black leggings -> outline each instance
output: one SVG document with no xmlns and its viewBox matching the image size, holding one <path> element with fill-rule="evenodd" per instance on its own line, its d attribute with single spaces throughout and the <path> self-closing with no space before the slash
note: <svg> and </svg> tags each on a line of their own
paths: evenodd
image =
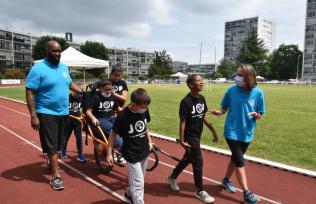
<svg viewBox="0 0 316 204">
<path fill-rule="evenodd" d="M 251 142 L 243 142 L 235 140 L 227 139 L 226 137 L 226 141 L 232 153 L 231 157 L 231 161 L 235 164 L 236 167 L 244 167 L 244 155 L 250 143 Z"/>
<path fill-rule="evenodd" d="M 203 175 L 203 160 L 200 147 L 200 143 L 199 139 L 195 139 L 194 141 L 193 139 L 186 142 L 191 145 L 191 148 L 187 149 L 183 157 L 173 171 L 171 175 L 171 178 L 176 179 L 183 170 L 191 163 L 192 165 L 194 177 L 195 185 L 198 191 L 199 192 L 203 190 L 204 190 L 202 177 Z"/>
</svg>

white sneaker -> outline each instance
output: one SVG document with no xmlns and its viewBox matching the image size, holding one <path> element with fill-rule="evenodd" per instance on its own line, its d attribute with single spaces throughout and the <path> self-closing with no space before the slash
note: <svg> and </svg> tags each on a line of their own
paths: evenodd
<svg viewBox="0 0 316 204">
<path fill-rule="evenodd" d="M 126 161 L 123 156 L 117 155 L 117 157 L 114 157 L 115 164 L 116 162 L 117 164 L 122 166 L 126 165 Z"/>
<path fill-rule="evenodd" d="M 167 179 L 168 184 L 169 182 L 170 187 L 173 191 L 178 192 L 180 191 L 180 189 L 176 181 L 176 179 L 172 179 L 171 176 L 168 176 Z"/>
<path fill-rule="evenodd" d="M 196 198 L 197 198 L 202 201 L 206 203 L 212 203 L 216 200 L 205 191 L 201 191 L 196 194 Z"/>
</svg>

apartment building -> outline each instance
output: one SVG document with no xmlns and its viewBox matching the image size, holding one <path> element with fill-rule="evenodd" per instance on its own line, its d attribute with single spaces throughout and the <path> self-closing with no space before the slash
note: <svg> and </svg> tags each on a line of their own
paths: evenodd
<svg viewBox="0 0 316 204">
<path fill-rule="evenodd" d="M 155 53 L 153 52 L 142 51 L 137 49 L 129 48 L 126 49 L 122 48 L 117 48 L 113 47 L 115 48 L 107 48 L 108 50 L 108 54 L 110 67 L 114 65 L 118 65 L 122 67 L 124 73 L 129 75 L 130 76 L 139 76 L 148 75 L 148 71 L 150 64 L 152 64 L 155 58 Z"/>
<path fill-rule="evenodd" d="M 205 75 L 209 75 L 213 74 L 216 70 L 216 65 L 214 64 L 190 64 L 189 66 L 188 64 L 187 73 L 185 73 L 189 75 L 196 74 Z"/>
<path fill-rule="evenodd" d="M 172 61 L 172 72 L 176 73 L 179 72 L 186 74 L 187 72 L 188 67 L 188 63 L 187 62 L 177 61 Z"/>
<path fill-rule="evenodd" d="M 309 80 L 316 81 L 316 0 L 307 0 L 306 16 L 305 35 L 304 51 L 303 64 L 302 78 L 305 79 Z"/>
<path fill-rule="evenodd" d="M 248 37 L 250 33 L 254 31 L 258 34 L 258 38 L 262 39 L 264 43 L 264 47 L 271 53 L 275 48 L 275 41 L 276 25 L 272 22 L 264 19 L 260 17 L 255 17 L 251 18 L 243 19 L 233 21 L 225 22 L 225 31 L 224 54 L 224 58 L 229 60 L 233 62 L 233 63 L 237 63 L 236 59 L 238 56 L 242 47 L 243 43 Z"/>
<path fill-rule="evenodd" d="M 33 48 L 38 40 L 41 36 L 36 35 L 28 33 L 23 33 L 10 30 L 6 29 L 0 29 L 0 70 L 16 68 L 21 69 L 27 69 L 31 67 L 33 62 L 32 53 Z M 65 33 L 68 40 L 69 45 L 77 49 L 80 49 L 81 44 L 72 41 L 72 33 Z"/>
</svg>

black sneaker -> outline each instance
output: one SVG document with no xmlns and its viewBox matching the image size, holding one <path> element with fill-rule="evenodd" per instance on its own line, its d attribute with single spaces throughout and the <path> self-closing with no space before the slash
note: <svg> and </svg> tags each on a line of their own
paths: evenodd
<svg viewBox="0 0 316 204">
<path fill-rule="evenodd" d="M 123 198 L 126 203 L 128 203 L 133 204 L 132 197 L 127 194 L 127 193 L 126 191 L 123 195 Z"/>
<path fill-rule="evenodd" d="M 60 176 L 53 176 L 51 180 L 50 179 L 50 184 L 53 189 L 56 190 L 63 190 L 64 188 L 63 182 Z"/>
</svg>

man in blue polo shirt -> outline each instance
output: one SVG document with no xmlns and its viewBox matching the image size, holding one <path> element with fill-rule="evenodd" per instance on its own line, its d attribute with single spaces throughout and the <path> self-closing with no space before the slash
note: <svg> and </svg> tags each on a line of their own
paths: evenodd
<svg viewBox="0 0 316 204">
<path fill-rule="evenodd" d="M 69 89 L 81 94 L 82 92 L 71 80 L 68 67 L 64 64 L 60 63 L 61 47 L 57 41 L 51 40 L 46 44 L 46 51 L 47 57 L 37 64 L 32 67 L 26 81 L 26 99 L 31 118 L 31 124 L 32 128 L 39 131 L 40 139 L 43 153 L 47 153 L 50 166 L 51 167 L 52 177 L 50 184 L 54 190 L 62 190 L 64 187 L 60 174 L 58 172 L 58 151 L 61 151 L 63 137 L 65 132 L 65 123 L 67 122 L 69 113 L 68 107 L 69 93 Z"/>
</svg>

